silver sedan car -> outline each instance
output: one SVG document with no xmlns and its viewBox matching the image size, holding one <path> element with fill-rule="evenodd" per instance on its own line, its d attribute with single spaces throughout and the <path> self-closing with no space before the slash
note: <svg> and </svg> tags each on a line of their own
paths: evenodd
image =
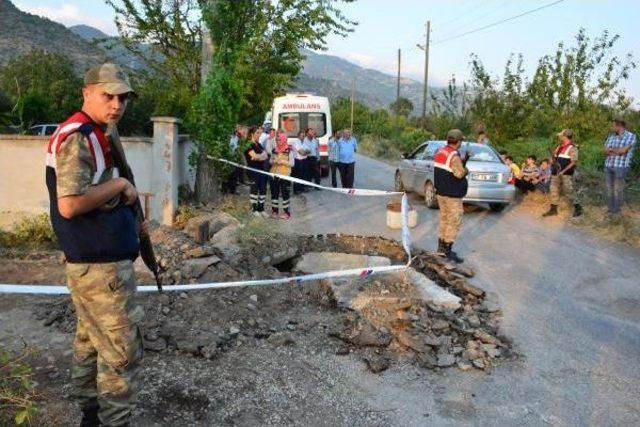
<svg viewBox="0 0 640 427">
<path fill-rule="evenodd" d="M 462 157 L 469 153 L 470 157 L 466 165 L 469 171 L 467 178 L 469 186 L 467 194 L 463 201 L 468 202 L 488 203 L 491 210 L 497 212 L 502 211 L 515 197 L 514 178 L 509 167 L 505 165 L 498 153 L 490 146 L 469 142 L 463 142 L 459 151 Z M 397 191 L 405 191 L 416 192 L 424 195 L 426 205 L 431 208 L 437 208 L 437 202 L 434 184 L 434 154 L 447 143 L 443 141 L 429 141 L 423 143 L 410 154 L 402 157 L 395 175 L 395 187 Z"/>
</svg>

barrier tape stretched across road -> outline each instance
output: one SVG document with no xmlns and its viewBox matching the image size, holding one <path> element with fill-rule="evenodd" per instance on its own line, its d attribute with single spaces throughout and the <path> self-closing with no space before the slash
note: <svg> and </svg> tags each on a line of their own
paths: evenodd
<svg viewBox="0 0 640 427">
<path fill-rule="evenodd" d="M 323 279 L 342 277 L 352 277 L 357 276 L 363 278 L 376 274 L 406 270 L 411 265 L 410 236 L 408 224 L 408 202 L 406 194 L 401 192 L 365 189 L 349 189 L 326 187 L 293 177 L 275 174 L 236 163 L 223 159 L 219 159 L 208 156 L 212 160 L 218 161 L 266 175 L 301 184 L 351 196 L 374 196 L 383 197 L 397 195 L 402 195 L 401 207 L 402 227 L 402 244 L 407 256 L 407 263 L 399 265 L 366 267 L 344 270 L 338 270 L 312 274 L 282 278 L 239 281 L 173 285 L 164 287 L 163 291 L 184 291 L 208 289 L 219 289 L 235 287 L 243 287 L 282 284 L 300 284 L 304 282 Z M 62 295 L 69 294 L 69 290 L 66 286 L 54 285 L 34 285 L 0 284 L 0 294 L 27 294 L 50 295 Z M 137 287 L 138 292 L 155 292 L 158 288 L 154 285 L 142 285 Z"/>
</svg>

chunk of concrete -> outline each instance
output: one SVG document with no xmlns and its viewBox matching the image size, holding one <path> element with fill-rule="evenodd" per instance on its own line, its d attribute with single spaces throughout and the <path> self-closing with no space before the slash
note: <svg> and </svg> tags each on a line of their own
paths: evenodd
<svg viewBox="0 0 640 427">
<path fill-rule="evenodd" d="M 240 226 L 234 223 L 226 226 L 221 229 L 216 233 L 213 236 L 209 241 L 212 246 L 217 249 L 226 257 L 232 256 L 238 253 L 240 249 L 236 242 L 236 235 Z"/>
<path fill-rule="evenodd" d="M 222 260 L 216 256 L 210 256 L 203 258 L 189 259 L 184 261 L 182 269 L 184 275 L 189 278 L 199 278 L 206 270 L 210 266 L 216 264 Z"/>
<path fill-rule="evenodd" d="M 415 286 L 419 294 L 419 297 L 429 304 L 438 308 L 445 310 L 457 310 L 461 305 L 460 303 L 461 299 L 442 288 L 423 274 L 410 267 L 406 270 L 398 273 L 393 273 L 393 275 L 408 282 Z"/>
<path fill-rule="evenodd" d="M 294 270 L 307 274 L 318 273 L 335 270 L 342 270 L 355 269 L 363 267 L 386 266 L 391 265 L 391 261 L 385 257 L 342 253 L 330 252 L 310 252 L 303 255 L 295 265 Z"/>
</svg>

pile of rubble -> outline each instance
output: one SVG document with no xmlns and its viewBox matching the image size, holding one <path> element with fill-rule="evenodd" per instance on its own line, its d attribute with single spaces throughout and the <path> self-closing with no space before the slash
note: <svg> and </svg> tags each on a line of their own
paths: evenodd
<svg viewBox="0 0 640 427">
<path fill-rule="evenodd" d="M 475 274 L 470 268 L 447 263 L 435 254 L 414 249 L 412 268 L 400 275 L 375 276 L 346 283 L 338 281 L 321 281 L 302 284 L 180 293 L 169 292 L 137 296 L 148 312 L 142 327 L 145 349 L 156 352 L 169 352 L 210 359 L 237 347 L 267 345 L 275 346 L 302 345 L 314 341 L 331 347 L 336 354 L 354 354 L 360 357 L 373 372 L 380 372 L 397 360 L 409 360 L 425 368 L 434 369 L 456 366 L 462 369 L 488 369 L 499 360 L 513 356 L 509 340 L 498 333 L 500 313 L 497 303 L 487 300 L 485 292 L 468 281 Z M 406 262 L 406 255 L 399 242 L 381 237 L 330 234 L 309 236 L 281 235 L 265 239 L 252 248 L 236 245 L 234 235 L 241 225 L 225 214 L 212 214 L 203 227 L 201 217 L 191 229 L 189 223 L 183 232 L 169 227 L 153 227 L 152 235 L 159 262 L 163 269 L 162 280 L 164 284 L 224 281 L 285 277 L 309 271 L 303 264 L 308 254 L 338 253 L 337 259 L 345 259 L 351 255 L 367 256 L 380 262 L 398 264 Z M 56 325 L 69 333 L 73 326 L 73 312 L 69 301 L 43 304 L 36 315 L 47 325 Z"/>
</svg>

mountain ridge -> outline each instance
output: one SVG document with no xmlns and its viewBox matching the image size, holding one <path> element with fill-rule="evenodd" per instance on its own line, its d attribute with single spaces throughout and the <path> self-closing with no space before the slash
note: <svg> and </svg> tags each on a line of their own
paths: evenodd
<svg viewBox="0 0 640 427">
<path fill-rule="evenodd" d="M 88 25 L 73 25 L 68 28 L 51 20 L 21 11 L 8 0 L 0 0 L 0 28 L 5 28 L 0 34 L 0 66 L 4 65 L 12 58 L 34 49 L 60 53 L 70 58 L 79 74 L 90 67 L 106 60 L 111 60 L 133 69 L 144 69 L 144 63 L 125 49 L 117 37 L 109 36 L 100 30 Z M 292 90 L 313 92 L 324 95 L 333 100 L 339 97 L 351 97 L 352 83 L 356 82 L 355 99 L 372 108 L 387 108 L 396 98 L 396 77 L 374 69 L 366 68 L 339 57 L 305 50 L 305 58 L 302 71 L 292 84 Z M 401 96 L 408 98 L 414 104 L 414 115 L 422 102 L 422 83 L 408 78 L 401 78 Z"/>
</svg>

